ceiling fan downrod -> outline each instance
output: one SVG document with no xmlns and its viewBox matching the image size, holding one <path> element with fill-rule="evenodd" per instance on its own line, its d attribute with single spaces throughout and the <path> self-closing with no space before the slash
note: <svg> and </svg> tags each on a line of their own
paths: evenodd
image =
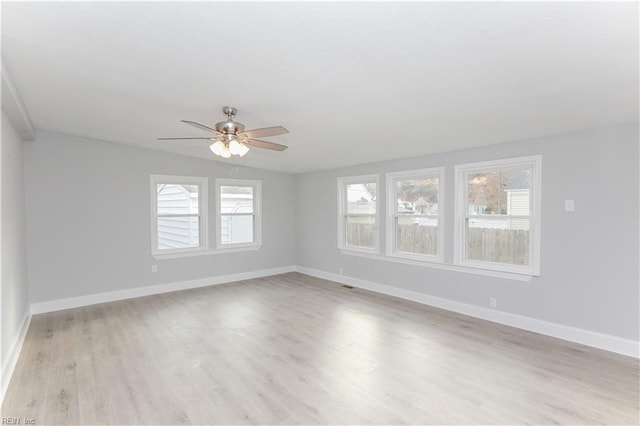
<svg viewBox="0 0 640 426">
<path fill-rule="evenodd" d="M 227 117 L 227 121 L 223 122 L 216 123 L 215 129 L 225 135 L 233 135 L 235 136 L 239 133 L 243 132 L 245 128 L 243 124 L 233 121 L 233 118 L 237 112 L 237 108 L 226 106 L 223 107 L 223 112 Z"/>
</svg>

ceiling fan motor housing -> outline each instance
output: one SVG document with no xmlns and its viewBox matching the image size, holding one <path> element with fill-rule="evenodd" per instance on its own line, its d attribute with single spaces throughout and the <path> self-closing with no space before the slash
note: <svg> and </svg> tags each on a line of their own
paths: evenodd
<svg viewBox="0 0 640 426">
<path fill-rule="evenodd" d="M 229 106 L 223 107 L 223 112 L 227 117 L 227 121 L 223 122 L 216 123 L 215 129 L 220 132 L 224 135 L 226 140 L 231 140 L 230 136 L 235 136 L 244 131 L 245 128 L 243 124 L 233 121 L 233 116 L 237 113 L 237 109 Z"/>
<path fill-rule="evenodd" d="M 243 124 L 235 122 L 229 120 L 229 121 L 222 122 L 216 123 L 215 127 L 217 131 L 227 134 L 236 134 L 244 131 L 245 127 Z"/>
</svg>

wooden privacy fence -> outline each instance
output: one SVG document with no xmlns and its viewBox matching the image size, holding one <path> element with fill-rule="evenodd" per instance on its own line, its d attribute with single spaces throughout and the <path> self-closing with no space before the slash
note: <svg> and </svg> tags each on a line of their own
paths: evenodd
<svg viewBox="0 0 640 426">
<path fill-rule="evenodd" d="M 401 224 L 397 226 L 396 245 L 397 252 L 413 253 L 420 254 L 433 255 L 437 255 L 438 233 L 438 228 L 433 226 L 421 226 L 417 224 Z"/>
<path fill-rule="evenodd" d="M 470 228 L 468 236 L 468 259 L 473 260 L 480 260 L 521 265 L 528 265 L 529 231 L 520 229 Z M 431 226 L 423 226 L 415 224 L 398 225 L 396 240 L 398 252 L 425 254 L 437 254 L 438 228 Z M 351 245 L 370 247 L 374 246 L 374 225 L 362 223 L 348 223 L 347 228 L 347 242 Z"/>
<path fill-rule="evenodd" d="M 519 265 L 526 265 L 529 261 L 529 230 L 515 229 L 470 228 L 468 238 L 468 258 L 472 260 L 481 260 Z"/>
<path fill-rule="evenodd" d="M 348 245 L 358 246 L 363 247 L 373 247 L 375 243 L 375 228 L 373 224 L 363 223 L 347 223 L 347 230 L 346 240 Z"/>
</svg>

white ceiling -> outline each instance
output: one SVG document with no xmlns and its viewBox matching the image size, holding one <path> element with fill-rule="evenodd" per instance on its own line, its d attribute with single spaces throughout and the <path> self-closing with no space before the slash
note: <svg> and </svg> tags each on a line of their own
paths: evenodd
<svg viewBox="0 0 640 426">
<path fill-rule="evenodd" d="M 35 128 L 151 148 L 216 160 L 204 141 L 158 142 L 157 136 L 203 136 L 203 132 L 180 123 L 181 118 L 210 125 L 223 120 L 222 105 L 238 107 L 237 119 L 249 129 L 283 124 L 291 133 L 267 139 L 291 147 L 283 153 L 255 149 L 234 163 L 288 172 L 301 172 L 472 147 L 606 125 L 634 122 L 638 119 L 638 3 L 478 3 L 363 3 L 264 3 L 175 2 L 147 3 L 21 3 L 2 2 L 2 55 Z"/>
</svg>

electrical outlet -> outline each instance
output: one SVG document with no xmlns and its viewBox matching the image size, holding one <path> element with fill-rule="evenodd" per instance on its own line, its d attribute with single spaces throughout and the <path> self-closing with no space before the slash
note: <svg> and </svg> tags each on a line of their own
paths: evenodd
<svg viewBox="0 0 640 426">
<path fill-rule="evenodd" d="M 339 268 L 339 274 L 342 275 L 343 275 L 343 268 L 341 268 L 343 267 Z"/>
<path fill-rule="evenodd" d="M 565 211 L 568 212 L 574 212 L 575 210 L 575 204 L 574 200 L 565 200 Z"/>
<path fill-rule="evenodd" d="M 489 300 L 489 304 L 491 308 L 497 308 L 497 302 L 496 298 L 490 298 Z"/>
<path fill-rule="evenodd" d="M 157 265 L 152 265 L 151 268 L 151 272 L 153 273 L 157 273 L 158 271 Z"/>
</svg>

